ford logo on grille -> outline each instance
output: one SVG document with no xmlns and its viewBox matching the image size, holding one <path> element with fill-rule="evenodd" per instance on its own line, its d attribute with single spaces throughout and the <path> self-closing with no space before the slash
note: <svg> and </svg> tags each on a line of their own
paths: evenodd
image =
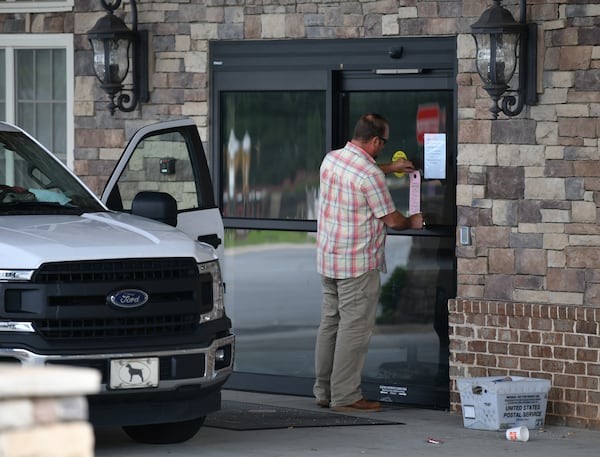
<svg viewBox="0 0 600 457">
<path fill-rule="evenodd" d="M 149 295 L 145 292 L 141 290 L 137 289 L 123 289 L 125 290 L 120 290 L 113 293 L 108 297 L 110 303 L 117 307 L 122 308 L 134 308 L 142 306 L 147 303 L 149 299 Z"/>
</svg>

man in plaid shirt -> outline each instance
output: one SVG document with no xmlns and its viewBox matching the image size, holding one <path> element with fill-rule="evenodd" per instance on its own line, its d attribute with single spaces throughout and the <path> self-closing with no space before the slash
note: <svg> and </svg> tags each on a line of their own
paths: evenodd
<svg viewBox="0 0 600 457">
<path fill-rule="evenodd" d="M 385 173 L 413 171 L 414 167 L 410 161 L 401 159 L 388 164 L 378 165 L 375 160 L 389 139 L 389 123 L 383 116 L 372 113 L 361 116 L 356 125 L 353 137 L 342 149 L 331 151 L 323 160 L 320 170 L 320 190 L 317 241 L 317 268 L 321 276 L 323 292 L 322 314 L 316 344 L 316 379 L 313 391 L 318 405 L 338 411 L 355 412 L 380 411 L 380 402 L 364 400 L 360 388 L 362 371 L 375 321 L 376 309 L 380 293 L 380 272 L 386 272 L 384 252 L 387 226 L 397 230 L 422 229 L 424 221 L 421 213 L 406 217 L 397 211 L 385 181 Z"/>
</svg>

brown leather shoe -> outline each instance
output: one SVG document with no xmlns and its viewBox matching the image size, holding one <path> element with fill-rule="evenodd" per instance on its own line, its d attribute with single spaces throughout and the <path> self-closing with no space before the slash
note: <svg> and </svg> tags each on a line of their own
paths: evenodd
<svg viewBox="0 0 600 457">
<path fill-rule="evenodd" d="M 340 412 L 377 412 L 382 410 L 381 404 L 376 401 L 369 401 L 365 399 L 361 399 L 350 405 L 340 406 L 335 406 L 331 407 L 332 410 Z"/>
<path fill-rule="evenodd" d="M 327 400 L 316 400 L 316 404 L 321 407 L 325 408 L 329 408 L 330 404 L 331 403 Z"/>
</svg>

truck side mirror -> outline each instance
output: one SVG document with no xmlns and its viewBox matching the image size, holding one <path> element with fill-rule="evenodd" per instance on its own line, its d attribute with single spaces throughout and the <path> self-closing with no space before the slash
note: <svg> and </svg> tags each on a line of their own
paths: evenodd
<svg viewBox="0 0 600 457">
<path fill-rule="evenodd" d="M 135 215 L 153 219 L 165 223 L 174 227 L 177 225 L 177 201 L 168 193 L 152 191 L 142 191 L 137 194 L 132 202 L 131 213 Z"/>
</svg>

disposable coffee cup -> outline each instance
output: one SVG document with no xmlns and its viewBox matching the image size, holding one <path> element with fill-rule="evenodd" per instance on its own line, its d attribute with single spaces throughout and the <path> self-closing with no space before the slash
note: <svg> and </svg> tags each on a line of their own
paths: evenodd
<svg viewBox="0 0 600 457">
<path fill-rule="evenodd" d="M 510 428 L 506 430 L 506 439 L 510 441 L 521 441 L 525 442 L 529 440 L 529 429 L 525 426 L 520 426 L 516 427 Z"/>
</svg>

